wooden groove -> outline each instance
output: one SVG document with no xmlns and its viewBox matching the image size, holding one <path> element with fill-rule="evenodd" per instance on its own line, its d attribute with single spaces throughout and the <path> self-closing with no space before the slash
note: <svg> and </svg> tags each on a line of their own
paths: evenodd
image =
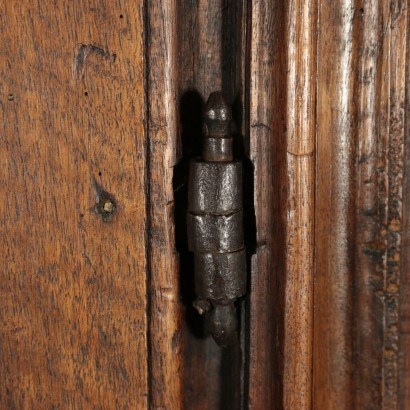
<svg viewBox="0 0 410 410">
<path fill-rule="evenodd" d="M 355 40 L 357 52 L 357 75 L 355 81 L 356 96 L 355 120 L 356 148 L 355 158 L 356 170 L 356 182 L 355 195 L 356 211 L 353 277 L 353 332 L 352 330 L 354 372 L 352 376 L 355 388 L 352 392 L 354 408 L 377 408 L 376 403 L 380 404 L 382 397 L 381 379 L 382 374 L 384 310 L 382 297 L 383 291 L 383 259 L 377 255 L 385 251 L 384 241 L 379 239 L 384 217 L 380 205 L 383 200 L 383 192 L 379 192 L 379 180 L 384 177 L 378 172 L 378 154 L 383 150 L 379 128 L 383 47 L 383 14 L 382 2 L 374 1 L 366 3 L 362 9 L 356 9 L 355 15 L 356 29 Z"/>
<path fill-rule="evenodd" d="M 398 390 L 399 382 L 398 375 L 399 334 L 400 318 L 399 313 L 400 271 L 406 250 L 402 247 L 403 209 L 402 185 L 403 181 L 403 148 L 405 141 L 405 101 L 406 79 L 406 60 L 408 21 L 408 3 L 394 0 L 389 6 L 384 3 L 384 42 L 383 71 L 386 75 L 381 99 L 383 116 L 380 127 L 384 136 L 383 149 L 387 154 L 385 158 L 385 182 L 386 190 L 385 227 L 384 231 L 386 247 L 384 278 L 384 331 L 382 403 L 382 409 L 398 409 Z"/>
<path fill-rule="evenodd" d="M 148 20 L 147 46 L 148 77 L 147 96 L 148 110 L 147 141 L 149 149 L 149 217 L 150 223 L 149 240 L 150 304 L 151 388 L 150 407 L 179 409 L 183 407 L 183 356 L 182 313 L 179 298 L 179 289 L 178 260 L 175 247 L 173 200 L 174 199 L 172 182 L 173 168 L 176 162 L 176 140 L 178 133 L 177 88 L 178 73 L 177 68 L 177 6 L 174 0 L 165 2 L 154 0 L 146 3 Z"/>
<path fill-rule="evenodd" d="M 312 371 L 313 327 L 314 229 L 315 174 L 316 102 L 316 50 L 317 8 L 316 1 L 292 1 L 287 4 L 287 41 L 288 47 L 287 72 L 287 102 L 286 139 L 287 160 L 286 257 L 284 321 L 284 337 L 283 342 L 284 358 L 283 385 L 284 409 L 309 409 L 311 405 Z"/>
<path fill-rule="evenodd" d="M 2 265 L 0 277 L 0 408 L 69 408 L 204 409 L 231 408 L 274 409 L 410 409 L 410 148 L 409 1 L 357 0 L 236 0 L 33 1 L 0 1 L 0 31 L 2 35 L 0 61 L 0 156 L 4 162 L 0 176 L 0 225 Z M 247 300 L 242 304 L 242 343 L 222 352 L 207 335 L 192 307 L 193 290 L 189 288 L 193 272 L 187 255 L 179 255 L 177 212 L 185 213 L 178 196 L 185 188 L 189 159 L 199 153 L 202 107 L 209 93 L 221 88 L 234 110 L 240 159 L 244 159 L 246 195 L 252 196 L 245 227 L 255 211 L 256 235 Z M 108 215 L 100 204 L 109 198 L 114 213 Z M 182 164 L 182 179 L 174 178 Z"/>
<path fill-rule="evenodd" d="M 354 2 L 338 2 L 330 6 L 322 2 L 319 15 L 320 33 L 318 41 L 318 98 L 317 163 L 316 250 L 314 388 L 313 406 L 319 408 L 397 408 L 397 350 L 398 302 L 402 200 L 398 187 L 401 183 L 403 160 L 404 57 L 406 48 L 406 9 L 403 4 L 372 1 L 362 5 Z M 332 53 L 337 59 L 322 61 L 322 56 Z"/>
<path fill-rule="evenodd" d="M 352 409 L 351 391 L 352 359 L 352 302 L 351 298 L 352 278 L 352 254 L 351 249 L 354 220 L 354 204 L 351 193 L 354 189 L 353 167 L 354 161 L 354 138 L 352 132 L 354 117 L 354 85 L 355 65 L 353 41 L 354 2 L 341 0 L 330 3 L 323 1 L 319 1 L 319 16 L 320 28 L 318 36 L 317 125 L 315 240 L 316 250 L 314 301 L 313 403 L 312 407 L 316 409 Z"/>
<path fill-rule="evenodd" d="M 195 50 L 196 57 L 194 63 L 193 71 L 194 81 L 194 86 L 199 90 L 202 97 L 205 101 L 212 92 L 216 90 L 222 90 L 222 38 L 223 34 L 222 27 L 223 23 L 222 18 L 222 12 L 223 0 L 210 0 L 208 1 L 199 1 L 196 20 L 198 37 L 197 50 Z"/>
<path fill-rule="evenodd" d="M 279 79 L 283 72 L 283 56 L 281 47 L 283 43 L 274 41 L 275 35 L 281 36 L 282 27 L 275 27 L 275 22 L 284 22 L 282 6 L 272 1 L 251 1 L 249 32 L 249 116 L 250 158 L 254 167 L 254 201 L 256 221 L 256 253 L 252 258 L 249 311 L 250 319 L 248 407 L 253 409 L 272 408 L 280 407 L 281 398 L 278 360 L 275 349 L 275 340 L 280 332 L 278 315 L 274 314 L 276 306 L 279 313 L 281 309 L 276 284 L 280 263 L 276 257 L 281 245 L 280 232 L 283 225 L 278 194 L 281 168 L 280 160 L 283 150 L 281 130 L 284 126 L 282 113 L 284 88 L 274 83 L 274 79 Z"/>
<path fill-rule="evenodd" d="M 410 31 L 407 30 L 406 54 L 405 73 L 405 109 L 404 113 L 405 117 L 404 132 L 403 195 L 403 215 L 402 238 L 402 260 L 400 278 L 400 299 L 399 336 L 399 370 L 398 374 L 399 378 L 398 393 L 398 409 L 403 410 L 410 408 L 410 307 L 410 69 L 410 48 L 409 43 L 410 35 Z M 409 27 L 410 17 L 407 12 L 407 27 Z"/>
</svg>

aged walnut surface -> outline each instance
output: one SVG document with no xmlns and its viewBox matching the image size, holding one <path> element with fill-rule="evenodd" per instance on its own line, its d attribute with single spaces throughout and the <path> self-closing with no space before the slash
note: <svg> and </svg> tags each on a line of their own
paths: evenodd
<svg viewBox="0 0 410 410">
<path fill-rule="evenodd" d="M 317 134 L 316 203 L 316 242 L 314 334 L 314 388 L 313 392 L 315 408 L 352 408 L 353 403 L 350 391 L 350 377 L 352 373 L 352 294 L 352 256 L 351 249 L 354 220 L 354 208 L 353 199 L 350 194 L 353 190 L 354 136 L 352 132 L 354 107 L 353 92 L 355 71 L 351 67 L 355 62 L 353 44 L 353 22 L 354 10 L 342 2 L 332 5 L 319 4 L 319 14 L 323 20 L 318 39 L 318 60 L 317 110 L 318 122 Z M 333 52 L 335 53 L 332 61 L 323 58 Z"/>
<path fill-rule="evenodd" d="M 176 19 L 177 11 L 175 2 L 155 0 L 146 4 L 148 21 L 146 42 L 147 52 L 147 107 L 149 115 L 147 127 L 146 155 L 149 159 L 147 184 L 149 200 L 147 212 L 149 220 L 149 238 L 148 257 L 150 262 L 148 276 L 150 315 L 149 329 L 151 350 L 149 358 L 151 391 L 151 408 L 181 408 L 183 403 L 183 368 L 182 355 L 183 337 L 182 332 L 178 261 L 175 246 L 173 215 L 173 202 L 172 171 L 176 161 L 175 143 L 178 130 L 177 89 L 177 30 Z"/>
<path fill-rule="evenodd" d="M 287 15 L 287 33 L 286 42 L 288 46 L 287 63 L 286 149 L 287 194 L 286 215 L 286 272 L 284 280 L 284 338 L 283 347 L 284 351 L 283 376 L 283 404 L 285 408 L 310 408 L 312 400 L 311 387 L 312 383 L 313 315 L 314 247 L 315 199 L 315 171 L 316 115 L 316 58 L 317 6 L 316 1 L 305 1 L 289 1 Z"/>
<path fill-rule="evenodd" d="M 408 1 L 249 0 L 168 0 L 0 1 L 0 151 L 1 233 L 0 308 L 0 408 L 100 408 L 207 409 L 230 408 L 275 409 L 409 409 L 410 211 L 408 97 L 409 90 Z M 244 164 L 244 229 L 248 250 L 248 296 L 238 307 L 241 335 L 232 349 L 222 350 L 206 334 L 193 309 L 193 259 L 188 256 L 185 220 L 188 161 L 200 153 L 201 111 L 209 93 L 222 89 L 235 119 L 234 152 Z"/>
<path fill-rule="evenodd" d="M 147 221 L 145 209 L 146 145 L 144 127 L 145 115 L 143 71 L 142 2 L 80 1 L 58 2 L 2 1 L 0 6 L 1 52 L 0 148 L 3 167 L 0 174 L 1 206 L 0 337 L 0 408 L 146 408 L 148 393 L 146 272 L 146 238 Z"/>
<path fill-rule="evenodd" d="M 406 46 L 407 11 L 404 3 L 396 2 L 390 3 L 373 1 L 358 7 L 346 2 L 320 3 L 319 10 L 318 67 L 317 102 L 316 247 L 314 333 L 314 408 L 371 408 L 398 409 L 398 368 L 399 362 L 398 327 L 400 322 L 398 300 L 401 255 L 409 251 L 401 248 L 402 185 L 404 128 L 404 82 Z"/>
<path fill-rule="evenodd" d="M 275 373 L 275 363 L 278 364 L 275 348 L 276 327 L 277 319 L 275 307 L 279 305 L 275 303 L 278 260 L 276 252 L 279 246 L 284 244 L 279 236 L 274 240 L 272 226 L 280 221 L 279 196 L 275 196 L 274 186 L 280 189 L 278 185 L 280 172 L 278 155 L 281 145 L 274 136 L 274 129 L 279 125 L 278 116 L 274 117 L 275 103 L 280 101 L 280 88 L 277 94 L 274 94 L 275 89 L 272 81 L 275 70 L 280 73 L 281 64 L 273 65 L 274 58 L 280 53 L 278 43 L 273 48 L 264 46 L 276 34 L 273 19 L 274 14 L 281 16 L 280 6 L 268 1 L 252 3 L 249 39 L 249 89 L 249 123 L 250 157 L 254 167 L 254 199 L 256 222 L 256 248 L 251 267 L 249 313 L 249 376 L 248 399 L 250 408 L 258 409 L 275 400 L 280 405 L 281 400 L 276 385 L 279 381 L 279 372 Z"/>
</svg>

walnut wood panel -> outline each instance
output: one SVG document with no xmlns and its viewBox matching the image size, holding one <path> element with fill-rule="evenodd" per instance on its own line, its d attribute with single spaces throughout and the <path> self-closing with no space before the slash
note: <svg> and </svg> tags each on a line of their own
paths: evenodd
<svg viewBox="0 0 410 410">
<path fill-rule="evenodd" d="M 351 329 L 352 309 L 351 291 L 352 287 L 352 268 L 350 247 L 354 222 L 354 204 L 350 193 L 353 187 L 354 138 L 352 131 L 354 104 L 353 88 L 355 71 L 352 66 L 354 62 L 353 35 L 354 3 L 341 1 L 331 4 L 321 2 L 319 8 L 320 29 L 318 39 L 317 142 L 316 211 L 316 262 L 314 328 L 314 408 L 341 409 L 352 409 L 351 387 L 352 363 L 352 333 Z"/>
<path fill-rule="evenodd" d="M 377 124 L 380 113 L 380 91 L 382 44 L 382 10 L 378 1 L 368 2 L 365 8 L 356 11 L 354 20 L 355 30 L 353 60 L 357 60 L 357 67 L 352 60 L 352 69 L 358 69 L 354 81 L 356 110 L 354 117 L 352 133 L 356 133 L 355 150 L 356 177 L 355 196 L 356 207 L 354 263 L 352 267 L 353 295 L 353 326 L 352 333 L 355 347 L 352 355 L 353 365 L 352 381 L 355 387 L 352 391 L 354 408 L 376 408 L 376 403 L 381 403 L 381 370 L 383 346 L 383 304 L 380 296 L 383 291 L 383 269 L 380 265 L 381 259 L 376 256 L 381 244 L 378 238 L 383 216 L 380 212 L 378 190 L 379 184 L 377 166 L 377 157 L 380 147 L 380 136 Z"/>
<path fill-rule="evenodd" d="M 0 408 L 120 408 L 393 409 L 409 407 L 410 234 L 409 127 L 405 116 L 408 112 L 408 1 L 308 0 L 115 1 L 1 2 L 0 89 L 1 221 L 0 322 Z M 209 93 L 222 88 L 235 116 L 235 155 L 244 161 L 245 228 L 249 263 L 249 295 L 239 304 L 240 332 L 236 345 L 222 351 L 207 334 L 205 322 L 191 307 L 194 298 L 192 256 L 187 252 L 185 218 L 188 163 L 201 149 L 202 108 Z"/>
<path fill-rule="evenodd" d="M 356 61 L 353 46 L 354 3 L 336 0 L 333 4 L 323 2 L 319 3 L 319 15 L 320 25 L 318 37 L 317 122 L 316 231 L 316 256 L 314 301 L 314 369 L 313 408 L 322 409 L 352 409 L 352 401 L 350 393 L 352 368 L 352 336 L 351 329 L 352 307 L 351 293 L 352 283 L 352 254 L 350 245 L 353 239 L 352 233 L 354 228 L 354 205 L 351 193 L 354 189 L 353 171 L 354 157 L 354 137 L 352 132 L 354 108 L 354 78 Z"/>
<path fill-rule="evenodd" d="M 403 163 L 404 103 L 404 83 L 407 15 L 405 5 L 399 2 L 390 3 L 373 1 L 361 4 L 347 2 L 321 3 L 319 9 L 317 146 L 316 207 L 316 254 L 314 332 L 314 408 L 372 408 L 397 409 L 398 385 L 398 298 L 401 251 L 400 238 L 402 212 L 401 183 Z"/>
<path fill-rule="evenodd" d="M 288 76 L 287 80 L 286 113 L 287 165 L 286 254 L 284 321 L 283 349 L 284 353 L 283 388 L 283 400 L 285 409 L 309 409 L 311 404 L 313 329 L 313 299 L 314 237 L 315 163 L 316 112 L 316 41 L 317 19 L 316 1 L 290 1 L 287 5 L 287 44 L 288 48 L 287 69 Z"/>
<path fill-rule="evenodd" d="M 382 404 L 383 409 L 398 409 L 398 336 L 398 330 L 401 320 L 399 313 L 400 271 L 402 263 L 402 258 L 410 250 L 401 247 L 402 238 L 403 200 L 402 194 L 403 174 L 403 156 L 404 134 L 406 57 L 408 22 L 408 8 L 406 2 L 394 1 L 389 6 L 383 2 L 383 17 L 384 25 L 383 48 L 383 72 L 381 99 L 381 120 L 379 124 L 380 130 L 384 138 L 381 152 L 386 153 L 384 160 L 385 202 L 384 224 L 380 236 L 385 240 L 384 269 L 384 322 L 382 371 L 383 369 Z"/>
<path fill-rule="evenodd" d="M 405 121 L 404 135 L 403 194 L 403 218 L 402 241 L 402 260 L 400 280 L 400 302 L 399 333 L 399 356 L 400 354 L 399 381 L 398 408 L 402 410 L 410 407 L 410 120 L 410 106 L 409 102 L 410 90 L 410 78 L 409 73 L 410 55 L 409 38 L 410 34 L 407 30 L 405 78 L 405 103 L 404 107 Z M 407 28 L 409 24 L 409 15 L 407 15 Z"/>
<path fill-rule="evenodd" d="M 356 22 L 357 26 L 358 72 L 356 81 L 358 92 L 355 123 L 357 136 L 356 161 L 357 166 L 356 187 L 356 209 L 354 286 L 353 290 L 354 304 L 354 326 L 353 330 L 354 344 L 353 360 L 354 364 L 354 388 L 353 392 L 355 408 L 397 408 L 397 379 L 398 261 L 397 236 L 392 231 L 389 220 L 394 213 L 396 222 L 400 218 L 401 199 L 397 196 L 398 179 L 393 182 L 392 177 L 401 167 L 402 157 L 401 150 L 403 125 L 396 121 L 397 127 L 393 132 L 391 120 L 397 115 L 397 108 L 390 109 L 392 94 L 396 88 L 390 81 L 394 77 L 388 67 L 402 52 L 400 42 L 396 43 L 398 54 L 391 50 L 390 43 L 395 30 L 390 17 L 390 11 L 384 2 L 375 1 L 358 10 Z"/>
<path fill-rule="evenodd" d="M 183 407 L 183 361 L 182 306 L 180 302 L 178 257 L 175 249 L 174 214 L 174 197 L 172 180 L 173 167 L 176 163 L 175 143 L 178 131 L 177 80 L 177 29 L 178 25 L 176 1 L 163 2 L 159 0 L 147 2 L 148 29 L 146 46 L 147 50 L 148 102 L 147 155 L 149 159 L 149 203 L 147 212 L 149 219 L 149 245 L 148 250 L 149 266 L 150 318 L 150 355 L 151 407 L 161 409 L 178 409 Z"/>
<path fill-rule="evenodd" d="M 249 117 L 250 157 L 254 167 L 254 201 L 256 221 L 256 252 L 252 259 L 252 268 L 250 282 L 249 321 L 248 406 L 253 409 L 272 408 L 281 408 L 280 380 L 277 355 L 275 351 L 275 339 L 278 337 L 281 307 L 277 289 L 278 271 L 281 267 L 278 254 L 283 242 L 281 235 L 283 226 L 280 199 L 281 179 L 284 175 L 284 155 L 281 131 L 284 125 L 280 104 L 284 104 L 284 90 L 280 86 L 276 89 L 273 80 L 283 74 L 281 59 L 283 43 L 274 41 L 275 35 L 280 38 L 282 26 L 275 28 L 274 21 L 278 24 L 284 20 L 283 9 L 273 1 L 251 2 L 249 30 Z"/>
<path fill-rule="evenodd" d="M 146 273 L 145 159 L 143 53 L 143 16 L 142 1 L 90 1 L 42 2 L 1 2 L 0 26 L 2 35 L 0 50 L 0 146 L 3 165 L 0 174 L 1 197 L 0 220 L 2 266 L 0 276 L 0 408 L 147 408 L 148 380 L 147 362 Z"/>
</svg>

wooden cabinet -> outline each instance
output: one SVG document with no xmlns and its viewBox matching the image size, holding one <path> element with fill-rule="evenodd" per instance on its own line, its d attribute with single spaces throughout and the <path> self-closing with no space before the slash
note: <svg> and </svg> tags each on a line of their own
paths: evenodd
<svg viewBox="0 0 410 410">
<path fill-rule="evenodd" d="M 0 6 L 0 198 L 1 267 L 0 272 L 0 408 L 9 409 L 333 409 L 410 409 L 410 133 L 407 125 L 409 81 L 408 3 L 404 1 L 246 0 L 111 0 L 1 1 Z M 220 88 L 234 110 L 236 155 L 244 164 L 245 237 L 248 251 L 248 295 L 238 303 L 239 321 L 238 340 L 227 349 L 220 349 L 207 334 L 203 318 L 194 312 L 193 262 L 187 249 L 185 217 L 189 159 L 200 153 L 203 104 L 210 93 Z"/>
</svg>

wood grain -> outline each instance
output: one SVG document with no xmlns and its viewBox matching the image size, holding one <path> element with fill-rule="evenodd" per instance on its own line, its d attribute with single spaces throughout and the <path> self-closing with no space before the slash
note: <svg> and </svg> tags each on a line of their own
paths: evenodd
<svg viewBox="0 0 410 410">
<path fill-rule="evenodd" d="M 313 409 L 353 409 L 351 393 L 352 359 L 352 336 L 351 329 L 352 307 L 352 259 L 351 244 L 353 240 L 354 219 L 354 203 L 351 194 L 354 190 L 353 168 L 354 164 L 354 136 L 352 132 L 354 117 L 354 78 L 356 67 L 353 39 L 354 3 L 345 1 L 336 1 L 331 4 L 326 2 L 319 2 L 319 15 L 320 27 L 318 36 L 317 111 L 316 195 L 315 244 L 316 261 L 315 266 L 314 310 Z"/>
<path fill-rule="evenodd" d="M 277 358 L 275 350 L 275 340 L 277 336 L 278 317 L 275 313 L 281 310 L 279 298 L 275 298 L 277 292 L 276 283 L 280 261 L 275 257 L 281 247 L 280 230 L 283 226 L 278 190 L 280 180 L 279 173 L 284 169 L 280 165 L 283 152 L 281 141 L 281 111 L 275 114 L 276 103 L 284 101 L 283 88 L 276 89 L 273 80 L 283 74 L 281 60 L 277 57 L 282 56 L 279 44 L 273 40 L 276 35 L 273 16 L 284 16 L 280 6 L 269 0 L 251 3 L 251 19 L 249 27 L 249 117 L 250 157 L 254 167 L 254 201 L 256 221 L 256 254 L 252 256 L 252 268 L 250 282 L 249 321 L 249 346 L 248 407 L 254 409 L 281 407 L 281 394 L 276 383 L 280 383 Z M 280 22 L 284 20 L 278 17 L 274 21 Z"/>
<path fill-rule="evenodd" d="M 354 262 L 352 266 L 353 296 L 352 336 L 354 340 L 352 358 L 353 362 L 352 393 L 355 408 L 376 408 L 376 403 L 381 403 L 382 390 L 380 380 L 382 376 L 383 336 L 383 304 L 381 296 L 383 292 L 383 274 L 382 259 L 379 255 L 385 247 L 379 237 L 383 223 L 383 216 L 379 205 L 383 195 L 379 190 L 379 183 L 382 176 L 378 171 L 378 154 L 381 150 L 381 140 L 378 127 L 380 112 L 380 82 L 382 70 L 382 47 L 383 21 L 381 3 L 374 1 L 355 11 L 355 27 L 354 46 L 357 53 L 355 58 L 357 62 L 355 80 L 355 109 L 352 133 L 357 135 L 355 151 L 355 192 L 355 207 Z"/>
<path fill-rule="evenodd" d="M 2 267 L 0 276 L 0 408 L 147 408 L 148 381 L 147 360 L 146 275 L 145 159 L 142 2 L 89 1 L 62 2 L 1 2 L 0 24 L 2 35 L 0 50 L 0 146 L 3 165 L 0 175 L 1 198 L 0 219 Z M 107 214 L 101 214 L 101 205 L 108 197 L 115 201 L 115 209 Z"/>
<path fill-rule="evenodd" d="M 287 68 L 286 129 L 287 149 L 286 158 L 287 171 L 286 246 L 286 260 L 284 318 L 284 337 L 283 342 L 284 358 L 283 385 L 284 409 L 309 409 L 311 405 L 313 330 L 313 304 L 315 192 L 315 179 L 316 101 L 316 47 L 317 13 L 316 1 L 291 1 L 287 4 L 287 41 L 288 47 Z"/>
<path fill-rule="evenodd" d="M 398 329 L 400 325 L 399 308 L 400 274 L 402 258 L 407 252 L 401 245 L 402 240 L 403 200 L 402 194 L 403 172 L 403 152 L 405 125 L 406 50 L 407 46 L 408 16 L 408 5 L 399 1 L 394 1 L 389 6 L 383 3 L 383 13 L 385 21 L 383 67 L 382 71 L 385 75 L 382 92 L 382 121 L 380 125 L 382 134 L 386 137 L 383 142 L 383 151 L 387 154 L 385 158 L 385 183 L 386 189 L 385 232 L 386 247 L 384 271 L 384 329 L 382 405 L 382 409 L 393 409 L 398 408 Z"/>
<path fill-rule="evenodd" d="M 410 33 L 407 29 L 406 53 L 405 74 L 405 92 L 404 117 L 405 121 L 404 128 L 404 158 L 403 169 L 404 173 L 403 178 L 403 214 L 402 237 L 402 259 L 400 279 L 400 305 L 399 328 L 399 370 L 398 409 L 407 409 L 410 405 L 410 120 L 410 105 L 409 101 L 410 91 L 410 50 L 409 43 Z M 409 12 L 407 13 L 407 28 L 410 20 Z"/>
<path fill-rule="evenodd" d="M 198 90 L 205 101 L 213 91 L 222 89 L 222 73 L 223 69 L 222 64 L 222 38 L 223 34 L 222 27 L 223 23 L 222 14 L 223 0 L 210 0 L 206 1 L 199 1 L 196 17 L 196 28 L 198 35 L 198 40 L 197 47 L 195 51 L 196 57 L 194 61 L 193 73 L 194 77 L 194 87 Z"/>
<path fill-rule="evenodd" d="M 0 408 L 69 408 L 204 409 L 227 408 L 278 409 L 406 409 L 410 407 L 410 212 L 409 58 L 408 1 L 304 0 L 124 1 L 93 0 L 0 2 L 0 78 L 0 155 L 4 162 L 0 175 L 0 225 L 2 265 L 0 287 Z M 224 352 L 216 346 L 191 306 L 194 297 L 192 260 L 184 247 L 187 165 L 200 151 L 202 107 L 209 93 L 221 88 L 234 110 L 236 153 L 244 162 L 247 243 L 252 253 L 248 296 L 239 309 L 241 334 L 237 344 Z"/>
<path fill-rule="evenodd" d="M 316 2 L 284 2 L 280 4 L 265 2 L 253 2 L 251 26 L 250 73 L 250 132 L 251 156 L 255 169 L 255 202 L 257 238 L 257 252 L 253 262 L 251 282 L 250 311 L 251 332 L 250 337 L 249 406 L 255 408 L 310 408 L 311 403 L 313 327 L 313 276 L 315 192 L 314 188 L 315 162 L 314 152 L 316 124 L 315 110 L 316 72 Z"/>
<path fill-rule="evenodd" d="M 148 106 L 147 153 L 149 157 L 149 184 L 148 188 L 149 198 L 148 214 L 150 226 L 148 252 L 149 256 L 150 326 L 150 355 L 151 407 L 157 409 L 178 409 L 183 407 L 183 354 L 182 311 L 179 294 L 179 270 L 177 254 L 175 249 L 174 216 L 173 167 L 176 163 L 176 139 L 178 134 L 177 75 L 177 10 L 175 1 L 164 2 L 155 0 L 147 3 L 148 27 L 147 44 Z"/>
<path fill-rule="evenodd" d="M 321 23 L 318 44 L 318 88 L 316 210 L 316 250 L 315 311 L 314 397 L 313 406 L 319 408 L 354 408 L 395 409 L 398 405 L 398 338 L 399 312 L 398 303 L 401 244 L 402 199 L 401 192 L 403 162 L 405 65 L 407 12 L 403 3 L 395 2 L 388 5 L 384 2 L 371 1 L 360 6 L 354 3 L 321 4 L 319 16 Z M 334 55 L 333 60 L 322 61 L 323 55 Z"/>
<path fill-rule="evenodd" d="M 356 199 L 355 248 L 353 275 L 353 328 L 354 348 L 353 352 L 354 372 L 353 382 L 354 388 L 352 392 L 355 408 L 381 408 L 384 393 L 381 381 L 385 374 L 383 367 L 384 345 L 384 296 L 385 268 L 382 255 L 386 252 L 385 230 L 386 190 L 385 180 L 388 167 L 386 163 L 385 129 L 387 114 L 385 109 L 389 97 L 384 93 L 385 73 L 384 63 L 389 57 L 389 49 L 384 47 L 383 40 L 390 30 L 383 23 L 386 19 L 383 2 L 374 1 L 367 4 L 356 12 L 357 33 L 355 40 L 358 54 L 357 59 L 356 96 L 355 131 L 357 135 L 356 150 Z M 390 402 L 391 408 L 395 408 L 394 403 Z"/>
</svg>

